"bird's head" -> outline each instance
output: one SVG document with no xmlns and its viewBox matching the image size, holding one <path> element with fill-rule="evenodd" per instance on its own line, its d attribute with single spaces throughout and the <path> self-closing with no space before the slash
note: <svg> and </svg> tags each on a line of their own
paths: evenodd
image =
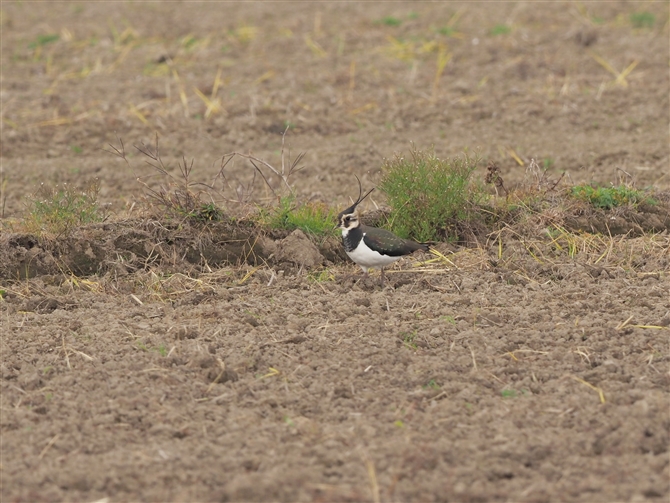
<svg viewBox="0 0 670 503">
<path fill-rule="evenodd" d="M 350 230 L 355 228 L 359 226 L 360 224 L 358 213 L 355 211 L 352 213 L 341 213 L 338 217 L 338 227 L 343 230 Z"/>
<path fill-rule="evenodd" d="M 359 179 L 359 195 L 356 201 L 348 208 L 342 211 L 338 216 L 338 227 L 344 230 L 348 230 L 353 229 L 359 226 L 360 222 L 357 210 L 357 206 L 374 190 L 374 187 L 364 194 L 366 195 L 362 195 L 362 187 Z"/>
</svg>

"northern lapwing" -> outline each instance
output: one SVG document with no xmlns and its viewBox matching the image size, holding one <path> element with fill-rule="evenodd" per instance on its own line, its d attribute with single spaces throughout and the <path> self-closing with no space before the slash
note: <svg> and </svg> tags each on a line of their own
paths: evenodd
<svg viewBox="0 0 670 503">
<path fill-rule="evenodd" d="M 341 212 L 338 216 L 338 226 L 342 232 L 342 242 L 346 253 L 355 263 L 359 265 L 367 276 L 369 269 L 379 268 L 381 272 L 381 284 L 384 284 L 384 267 L 418 250 L 429 251 L 429 245 L 401 238 L 387 230 L 364 225 L 360 222 L 357 207 L 375 188 L 371 189 L 363 196 L 359 180 L 359 197 L 353 205 Z"/>
</svg>

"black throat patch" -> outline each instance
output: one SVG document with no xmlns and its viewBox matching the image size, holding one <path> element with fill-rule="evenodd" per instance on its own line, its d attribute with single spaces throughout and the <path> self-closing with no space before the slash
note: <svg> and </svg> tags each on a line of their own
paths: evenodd
<svg viewBox="0 0 670 503">
<path fill-rule="evenodd" d="M 349 230 L 346 236 L 342 235 L 342 241 L 344 248 L 346 252 L 350 252 L 354 250 L 358 245 L 363 237 L 363 232 L 360 226 L 358 226 Z"/>
</svg>

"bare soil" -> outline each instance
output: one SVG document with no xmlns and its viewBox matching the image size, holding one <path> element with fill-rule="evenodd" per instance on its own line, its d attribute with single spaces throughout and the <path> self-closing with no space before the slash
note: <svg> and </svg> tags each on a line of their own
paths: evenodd
<svg viewBox="0 0 670 503">
<path fill-rule="evenodd" d="M 670 374 L 669 95 L 668 3 L 195 3 L 54 3 L 2 2 L 2 35 L 2 227 L 0 236 L 1 344 L 1 501 L 464 501 L 667 501 L 670 497 Z M 272 194 L 247 162 L 230 163 L 215 183 L 224 221 L 203 223 L 157 217 L 146 205 L 147 187 L 159 183 L 132 145 L 151 144 L 158 132 L 161 153 L 176 177 L 178 160 L 194 158 L 193 181 L 211 183 L 228 151 L 250 152 L 279 166 L 282 131 L 293 156 L 305 150 L 304 169 L 291 178 L 299 199 L 343 207 L 357 191 L 356 174 L 367 188 L 378 181 L 382 160 L 415 144 L 447 157 L 475 151 L 484 158 L 477 177 L 484 179 L 486 162 L 496 162 L 509 190 L 529 188 L 538 178 L 527 169 L 535 159 L 547 178 L 567 183 L 626 184 L 654 192 L 659 204 L 601 212 L 563 203 L 562 194 L 546 193 L 545 205 L 461 232 L 458 242 L 436 246 L 449 261 L 418 255 L 389 270 L 384 288 L 375 274 L 364 280 L 333 238 L 314 240 L 299 232 L 261 232 L 242 217 L 249 203 L 272 201 Z M 59 236 L 20 232 L 27 199 L 43 183 L 82 186 L 97 177 L 108 219 Z M 124 141 L 129 163 L 103 150 Z"/>
</svg>

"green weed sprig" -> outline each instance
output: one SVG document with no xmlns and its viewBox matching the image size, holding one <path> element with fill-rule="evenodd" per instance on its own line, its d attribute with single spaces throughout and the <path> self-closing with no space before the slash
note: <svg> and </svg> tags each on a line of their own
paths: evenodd
<svg viewBox="0 0 670 503">
<path fill-rule="evenodd" d="M 388 202 L 392 209 L 389 226 L 392 231 L 403 237 L 411 237 L 424 241 L 438 240 L 445 235 L 450 220 L 468 218 L 468 209 L 473 202 L 479 202 L 485 197 L 482 189 L 472 184 L 470 179 L 479 159 L 468 156 L 447 160 L 439 159 L 432 151 L 421 151 L 412 145 L 409 156 L 396 155 L 391 159 L 385 160 L 382 167 L 383 174 L 378 188 L 387 195 Z"/>
</svg>

